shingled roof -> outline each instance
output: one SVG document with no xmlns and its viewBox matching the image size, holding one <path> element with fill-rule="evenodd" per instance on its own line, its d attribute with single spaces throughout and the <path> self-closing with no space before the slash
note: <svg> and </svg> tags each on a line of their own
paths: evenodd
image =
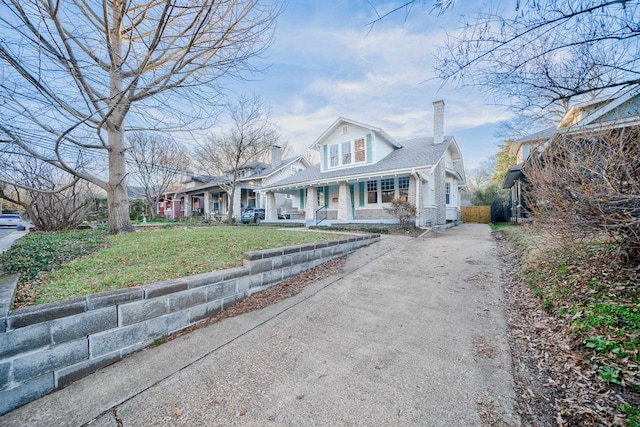
<svg viewBox="0 0 640 427">
<path fill-rule="evenodd" d="M 260 162 L 260 167 L 256 166 L 255 173 L 240 178 L 241 181 L 244 180 L 260 178 L 265 178 L 290 164 L 292 164 L 299 160 L 304 160 L 304 156 L 299 155 L 294 157 L 288 158 L 281 161 L 275 165 L 272 165 Z M 248 167 L 244 168 L 247 169 Z"/>
<path fill-rule="evenodd" d="M 398 148 L 376 163 L 366 164 L 360 166 L 321 172 L 320 163 L 275 183 L 264 189 L 268 190 L 309 185 L 319 182 L 333 181 L 359 175 L 365 175 L 369 174 L 379 176 L 391 171 L 409 170 L 433 166 L 438 163 L 453 140 L 453 136 L 446 136 L 442 144 L 433 144 L 433 137 L 416 138 L 400 142 L 402 148 Z"/>
</svg>

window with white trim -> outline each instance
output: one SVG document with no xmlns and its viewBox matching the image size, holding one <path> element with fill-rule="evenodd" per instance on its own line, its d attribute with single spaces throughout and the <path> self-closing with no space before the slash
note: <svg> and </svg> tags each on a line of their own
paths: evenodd
<svg viewBox="0 0 640 427">
<path fill-rule="evenodd" d="M 337 144 L 329 146 L 329 153 L 330 161 L 329 163 L 330 167 L 334 167 L 339 165 L 339 146 Z"/>
<path fill-rule="evenodd" d="M 378 189 L 378 182 L 376 181 L 367 181 L 367 203 L 370 204 L 376 204 L 378 200 L 377 187 Z"/>
<path fill-rule="evenodd" d="M 447 182 L 445 185 L 445 199 L 446 204 L 450 204 L 451 194 L 451 183 Z"/>
<path fill-rule="evenodd" d="M 407 201 L 408 199 L 409 187 L 409 178 L 408 176 L 406 177 L 399 177 L 398 180 L 398 186 L 399 200 L 403 201 Z"/>
<path fill-rule="evenodd" d="M 362 163 L 366 161 L 366 146 L 364 137 L 356 140 L 335 144 L 329 145 L 329 150 L 328 154 L 329 156 L 328 167 L 335 167 L 349 165 L 355 163 Z"/>
<path fill-rule="evenodd" d="M 380 179 L 381 195 L 381 199 L 382 203 L 390 203 L 392 199 L 393 199 L 395 195 L 395 191 L 394 178 L 390 178 L 386 179 Z"/>
<path fill-rule="evenodd" d="M 362 138 L 354 141 L 354 161 L 355 163 L 364 162 L 366 159 L 365 142 L 364 138 Z"/>
<path fill-rule="evenodd" d="M 350 164 L 351 162 L 351 144 L 350 142 L 346 142 L 341 144 L 342 160 L 341 164 L 342 163 L 343 165 Z"/>
</svg>

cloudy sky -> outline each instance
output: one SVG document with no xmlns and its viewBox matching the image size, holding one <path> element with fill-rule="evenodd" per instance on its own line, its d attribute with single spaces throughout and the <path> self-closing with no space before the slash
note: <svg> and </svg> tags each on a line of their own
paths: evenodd
<svg viewBox="0 0 640 427">
<path fill-rule="evenodd" d="M 371 26 L 366 25 L 376 18 L 376 11 L 382 15 L 405 1 L 361 0 L 290 0 L 279 19 L 274 43 L 258 65 L 269 65 L 268 70 L 254 81 L 244 82 L 233 85 L 234 94 L 260 94 L 264 102 L 271 107 L 274 120 L 282 130 L 283 138 L 291 144 L 296 154 L 306 154 L 308 148 L 322 132 L 340 116 L 381 128 L 398 141 L 414 137 L 432 135 L 432 102 L 441 99 L 445 100 L 445 134 L 454 136 L 461 148 L 466 168 L 471 169 L 497 151 L 496 145 L 499 141 L 494 135 L 497 122 L 509 118 L 504 108 L 488 105 L 483 96 L 468 89 L 443 84 L 434 78 L 433 59 L 447 32 L 454 33 L 459 26 L 460 15 L 471 15 L 476 8 L 463 9 L 476 1 L 459 2 L 442 16 L 430 12 L 432 1 L 426 1 L 413 7 L 407 16 L 402 10 Z"/>
</svg>

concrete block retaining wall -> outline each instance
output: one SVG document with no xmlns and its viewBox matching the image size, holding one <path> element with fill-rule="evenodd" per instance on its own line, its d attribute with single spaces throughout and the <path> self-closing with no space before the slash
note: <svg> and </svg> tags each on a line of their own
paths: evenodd
<svg viewBox="0 0 640 427">
<path fill-rule="evenodd" d="M 154 340 L 162 338 L 216 314 L 248 296 L 266 289 L 290 277 L 379 240 L 379 235 L 363 235 L 342 239 L 245 253 L 242 267 L 208 273 L 136 287 L 101 293 L 79 298 L 34 306 L 8 311 L 0 321 L 0 415 L 64 386 L 151 344 Z"/>
</svg>

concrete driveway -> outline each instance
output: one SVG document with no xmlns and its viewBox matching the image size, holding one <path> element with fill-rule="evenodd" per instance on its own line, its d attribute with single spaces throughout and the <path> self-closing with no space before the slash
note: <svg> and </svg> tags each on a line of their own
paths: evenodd
<svg viewBox="0 0 640 427">
<path fill-rule="evenodd" d="M 162 345 L 141 352 L 0 418 L 0 426 L 42 425 L 141 426 L 216 426 L 239 425 L 262 426 L 343 425 L 366 426 L 462 426 L 519 425 L 505 328 L 500 271 L 494 243 L 487 225 L 467 224 L 415 239 L 389 236 L 349 257 L 345 273 L 314 283 L 297 296 L 258 311 L 222 321 Z"/>
</svg>

